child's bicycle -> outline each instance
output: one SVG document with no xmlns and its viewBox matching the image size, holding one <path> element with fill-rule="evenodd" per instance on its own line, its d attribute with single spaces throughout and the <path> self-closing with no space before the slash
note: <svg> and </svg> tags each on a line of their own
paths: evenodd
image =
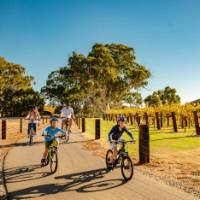
<svg viewBox="0 0 200 200">
<path fill-rule="evenodd" d="M 120 164 L 121 170 L 122 175 L 125 181 L 127 181 L 131 180 L 134 172 L 134 165 L 125 149 L 126 144 L 128 143 L 132 143 L 132 141 L 119 140 L 116 144 L 121 144 L 121 147 L 118 152 L 118 156 L 116 161 L 115 162 L 114 164 L 112 161 L 113 152 L 110 148 L 107 152 L 106 155 L 106 164 L 107 168 L 109 171 L 114 169 L 117 165 L 118 164 Z"/>
<path fill-rule="evenodd" d="M 47 165 L 50 164 L 50 169 L 51 173 L 55 173 L 57 171 L 58 165 L 58 141 L 55 139 L 60 138 L 66 137 L 64 136 L 55 136 L 53 139 L 51 144 L 48 149 L 48 153 L 46 158 L 44 162 L 44 163 L 41 164 L 42 167 Z M 47 134 L 42 134 L 42 136 L 53 137 Z"/>
<path fill-rule="evenodd" d="M 69 140 L 70 132 L 71 132 L 69 126 L 70 120 L 69 122 L 70 118 L 69 120 L 68 118 L 64 120 L 64 124 L 63 129 L 65 132 L 66 133 L 65 138 L 65 139 L 66 144 Z"/>
<path fill-rule="evenodd" d="M 29 136 L 28 134 L 29 138 L 29 145 L 32 145 L 33 142 L 33 138 L 35 134 L 32 134 L 36 131 L 35 130 L 34 128 L 35 124 L 32 120 L 29 124 Z"/>
</svg>

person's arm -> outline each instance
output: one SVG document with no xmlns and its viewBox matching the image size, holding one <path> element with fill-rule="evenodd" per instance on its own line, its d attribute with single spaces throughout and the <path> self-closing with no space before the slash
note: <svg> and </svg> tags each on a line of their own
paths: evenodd
<svg viewBox="0 0 200 200">
<path fill-rule="evenodd" d="M 58 127 L 58 132 L 59 132 L 63 135 L 67 134 L 66 133 L 65 131 L 59 128 Z"/>
<path fill-rule="evenodd" d="M 37 112 L 37 117 L 36 115 L 38 121 L 39 120 L 41 119 L 41 116 L 39 112 Z"/>
<path fill-rule="evenodd" d="M 45 128 L 42 132 L 43 133 L 40 135 L 45 136 L 48 134 L 47 128 Z"/>
<path fill-rule="evenodd" d="M 110 131 L 108 135 L 108 141 L 111 142 L 112 140 L 112 135 L 114 131 L 114 126 Z"/>
<path fill-rule="evenodd" d="M 31 119 L 30 118 L 30 113 L 24 118 L 27 120 Z"/>
<path fill-rule="evenodd" d="M 63 112 L 63 108 L 60 112 L 60 117 L 63 118 L 64 117 Z"/>
<path fill-rule="evenodd" d="M 132 133 L 125 127 L 124 130 L 129 136 L 134 142 L 134 137 Z"/>
<path fill-rule="evenodd" d="M 73 108 L 71 108 L 72 118 L 73 119 L 75 119 L 75 116 Z"/>
</svg>

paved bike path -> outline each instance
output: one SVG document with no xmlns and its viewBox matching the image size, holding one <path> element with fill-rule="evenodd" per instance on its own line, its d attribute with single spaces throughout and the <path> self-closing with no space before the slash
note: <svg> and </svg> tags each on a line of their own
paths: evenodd
<svg viewBox="0 0 200 200">
<path fill-rule="evenodd" d="M 119 169 L 114 170 L 113 172 L 107 173 L 105 169 L 105 164 L 104 160 L 94 155 L 89 151 L 83 149 L 81 143 L 87 140 L 77 133 L 72 134 L 69 144 L 61 144 L 59 150 L 59 165 L 58 170 L 54 175 L 49 174 L 49 166 L 41 168 L 40 165 L 40 161 L 43 149 L 42 137 L 35 138 L 33 146 L 27 146 L 27 140 L 21 140 L 16 147 L 12 148 L 6 158 L 5 167 L 5 172 L 8 192 L 9 192 L 10 199 L 14 199 L 57 200 L 63 200 L 67 199 L 74 200 L 100 200 L 104 199 L 115 200 L 130 200 L 128 199 L 142 200 L 195 200 L 195 197 L 175 188 L 169 186 L 163 183 L 159 182 L 140 173 L 136 170 L 133 178 L 129 183 L 124 183 Z"/>
</svg>

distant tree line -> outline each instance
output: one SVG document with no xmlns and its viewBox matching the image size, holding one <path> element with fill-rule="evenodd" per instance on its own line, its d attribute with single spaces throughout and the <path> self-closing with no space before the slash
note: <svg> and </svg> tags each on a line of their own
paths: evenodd
<svg viewBox="0 0 200 200">
<path fill-rule="evenodd" d="M 39 107 L 39 109 L 42 109 L 44 104 L 44 100 L 40 94 L 40 93 L 34 90 L 32 86 L 34 78 L 31 76 L 26 75 L 26 73 L 25 68 L 18 64 L 15 64 L 7 61 L 2 57 L 0 57 L 0 112 L 3 113 L 7 114 L 7 116 L 24 116 L 31 108 L 34 105 Z"/>
<path fill-rule="evenodd" d="M 150 95 L 145 98 L 144 101 L 146 105 L 146 106 L 151 107 L 158 107 L 162 105 L 169 105 L 176 104 L 180 104 L 181 100 L 180 96 L 176 94 L 178 93 L 177 92 L 175 88 L 172 88 L 168 86 L 164 88 L 165 89 L 155 91 Z"/>
</svg>

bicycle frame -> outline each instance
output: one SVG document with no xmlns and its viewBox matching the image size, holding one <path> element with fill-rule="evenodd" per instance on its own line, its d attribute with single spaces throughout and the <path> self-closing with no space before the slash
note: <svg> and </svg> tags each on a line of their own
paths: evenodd
<svg viewBox="0 0 200 200">
<path fill-rule="evenodd" d="M 53 142 L 50 146 L 49 145 L 48 152 L 47 158 L 48 157 L 52 155 L 52 151 L 55 151 L 53 150 L 57 151 L 58 148 L 58 144 L 55 138 Z M 55 143 L 56 143 L 56 144 L 55 145 Z"/>
<path fill-rule="evenodd" d="M 126 144 L 132 142 L 130 141 L 124 141 L 117 143 L 122 145 L 120 149 L 118 151 L 118 159 L 121 157 L 127 156 L 128 154 L 129 153 L 125 150 Z"/>
<path fill-rule="evenodd" d="M 63 129 L 67 131 L 68 131 L 70 122 L 69 120 L 71 119 L 65 118 L 63 122 L 62 121 L 63 125 Z"/>
</svg>

